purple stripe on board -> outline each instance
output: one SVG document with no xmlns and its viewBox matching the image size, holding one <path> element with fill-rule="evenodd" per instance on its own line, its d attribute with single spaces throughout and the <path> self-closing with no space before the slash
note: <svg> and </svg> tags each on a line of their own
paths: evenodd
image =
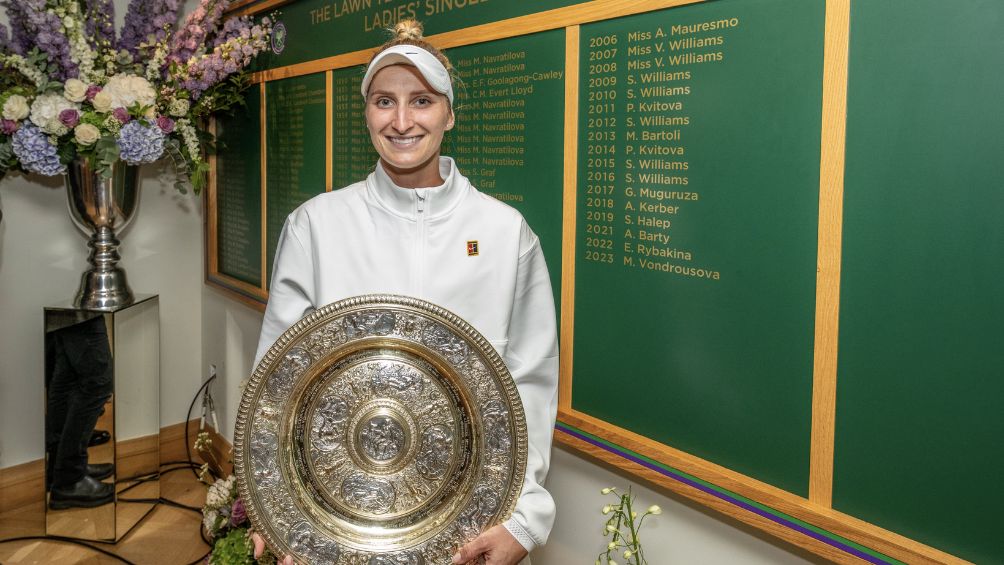
<svg viewBox="0 0 1004 565">
<path fill-rule="evenodd" d="M 631 461 L 697 489 L 701 491 L 803 534 L 864 560 L 879 565 L 888 565 L 889 562 L 864 552 L 795 523 L 765 511 L 755 506 L 734 498 L 707 486 L 625 452 L 615 449 L 601 442 L 557 423 L 556 428 L 586 442 L 616 454 Z"/>
</svg>

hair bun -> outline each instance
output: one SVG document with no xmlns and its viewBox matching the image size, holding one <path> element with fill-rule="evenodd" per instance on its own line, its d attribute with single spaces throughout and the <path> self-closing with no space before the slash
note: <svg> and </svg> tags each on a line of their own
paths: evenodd
<svg viewBox="0 0 1004 565">
<path fill-rule="evenodd" d="M 409 19 L 398 22 L 394 27 L 393 32 L 396 39 L 401 40 L 421 40 L 423 37 L 423 27 L 421 23 L 414 19 Z"/>
</svg>

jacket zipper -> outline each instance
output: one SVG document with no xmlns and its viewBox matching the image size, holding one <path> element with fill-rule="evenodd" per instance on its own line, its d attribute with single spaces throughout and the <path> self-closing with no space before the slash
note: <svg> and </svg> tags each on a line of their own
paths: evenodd
<svg viewBox="0 0 1004 565">
<path fill-rule="evenodd" d="M 416 215 L 417 229 L 414 277 L 414 296 L 421 298 L 424 296 L 424 273 L 426 242 L 425 212 L 426 197 L 416 191 Z"/>
</svg>

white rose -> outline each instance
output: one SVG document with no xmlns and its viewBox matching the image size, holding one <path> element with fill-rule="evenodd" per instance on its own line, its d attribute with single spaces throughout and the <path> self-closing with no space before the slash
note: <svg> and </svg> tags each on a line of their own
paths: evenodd
<svg viewBox="0 0 1004 565">
<path fill-rule="evenodd" d="M 149 106 L 144 114 L 144 117 L 151 121 L 155 121 L 157 116 L 156 107 L 154 106 Z"/>
<path fill-rule="evenodd" d="M 112 106 L 112 98 L 104 89 L 95 94 L 94 98 L 92 100 L 92 104 L 97 112 L 101 113 L 105 113 L 111 110 Z"/>
<path fill-rule="evenodd" d="M 31 105 L 30 116 L 31 121 L 41 128 L 44 133 L 61 135 L 62 133 L 66 133 L 65 129 L 59 121 L 59 113 L 66 109 L 80 109 L 75 103 L 69 101 L 61 95 L 57 94 L 43 94 L 35 99 Z"/>
<path fill-rule="evenodd" d="M 173 99 L 170 104 L 168 111 L 171 116 L 178 117 L 183 117 L 189 112 L 190 104 L 187 99 Z"/>
<path fill-rule="evenodd" d="M 85 100 L 88 87 L 88 85 L 79 79 L 73 78 L 69 78 L 64 85 L 64 96 L 69 100 L 73 102 L 81 102 Z"/>
<path fill-rule="evenodd" d="M 81 123 L 74 128 L 74 137 L 77 142 L 83 145 L 90 145 L 96 142 L 100 137 L 100 130 L 94 125 L 85 123 Z"/>
<path fill-rule="evenodd" d="M 3 118 L 10 120 L 21 120 L 28 116 L 30 109 L 26 97 L 16 94 L 9 97 L 3 106 L 2 112 Z"/>
</svg>

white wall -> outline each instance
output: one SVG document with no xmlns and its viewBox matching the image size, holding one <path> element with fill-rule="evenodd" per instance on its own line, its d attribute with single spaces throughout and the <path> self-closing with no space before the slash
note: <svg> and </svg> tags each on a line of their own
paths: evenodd
<svg viewBox="0 0 1004 565">
<path fill-rule="evenodd" d="M 821 559 L 676 495 L 669 496 L 665 490 L 648 488 L 630 476 L 603 464 L 598 464 L 564 447 L 554 447 L 547 486 L 554 497 L 558 508 L 556 522 L 547 545 L 533 556 L 534 565 L 588 564 L 593 562 L 609 540 L 601 535 L 606 518 L 599 510 L 613 498 L 601 494 L 601 488 L 612 487 L 624 490 L 631 484 L 638 510 L 657 503 L 663 510 L 663 514 L 647 518 L 640 533 L 646 558 L 650 565 L 698 564 L 787 565 L 827 562 Z"/>
<path fill-rule="evenodd" d="M 43 457 L 43 306 L 70 301 L 77 288 L 81 274 L 87 267 L 87 238 L 71 224 L 61 179 L 11 174 L 0 183 L 0 203 L 4 216 L 0 228 L 0 469 Z M 162 176 L 163 168 L 145 167 L 141 184 L 141 201 L 135 222 L 122 234 L 120 253 L 133 292 L 160 294 L 161 326 L 161 382 L 160 421 L 162 426 L 183 421 L 186 408 L 200 381 L 202 349 L 201 309 L 203 260 L 201 203 L 197 197 L 179 195 Z"/>
</svg>

